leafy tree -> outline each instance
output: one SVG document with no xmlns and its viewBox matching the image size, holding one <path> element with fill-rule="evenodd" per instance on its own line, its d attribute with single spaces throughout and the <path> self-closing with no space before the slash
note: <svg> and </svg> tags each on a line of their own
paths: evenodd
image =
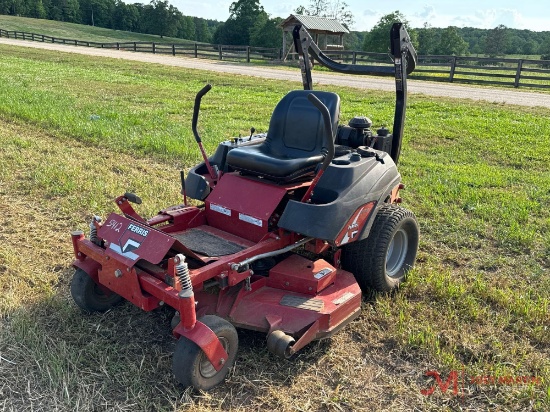
<svg viewBox="0 0 550 412">
<path fill-rule="evenodd" d="M 550 60 L 550 43 L 546 43 L 545 45 L 541 47 L 541 60 Z M 547 66 L 546 68 L 548 68 Z"/>
<path fill-rule="evenodd" d="M 191 40 L 195 40 L 195 21 L 193 17 L 187 16 L 183 16 L 178 20 L 178 25 L 176 37 Z"/>
<path fill-rule="evenodd" d="M 432 27 L 425 21 L 423 28 L 417 29 L 418 47 L 417 54 L 424 55 L 431 55 L 436 53 L 436 49 L 439 42 L 440 34 L 439 30 Z"/>
<path fill-rule="evenodd" d="M 279 18 L 270 19 L 267 15 L 268 14 L 260 16 L 251 31 L 250 36 L 250 45 L 252 46 L 274 48 L 280 48 L 282 45 L 282 31 L 279 25 L 283 19 Z"/>
<path fill-rule="evenodd" d="M 528 55 L 535 54 L 536 54 L 538 50 L 539 46 L 534 40 L 527 40 L 523 46 L 520 53 Z"/>
<path fill-rule="evenodd" d="M 211 41 L 211 36 L 207 23 L 204 19 L 195 17 L 194 20 L 195 34 L 194 39 L 197 41 L 201 42 L 205 42 L 207 43 Z"/>
<path fill-rule="evenodd" d="M 140 12 L 140 8 L 135 4 L 127 4 L 120 0 L 116 0 L 115 7 L 113 18 L 113 28 L 120 30 L 131 31 L 139 31 Z"/>
<path fill-rule="evenodd" d="M 19 15 L 27 17 L 38 18 L 42 19 L 47 17 L 47 13 L 42 0 L 5 0 L 5 6 L 2 6 L 3 1 L 0 1 L 0 14 L 5 14 L 1 11 L 4 9 L 6 10 L 6 14 L 10 14 L 10 8 L 12 8 L 16 15 Z"/>
<path fill-rule="evenodd" d="M 382 16 L 378 23 L 366 34 L 363 49 L 370 52 L 388 52 L 390 45 L 390 33 L 393 23 L 400 22 L 406 25 L 412 42 L 417 48 L 416 33 L 414 29 L 409 28 L 409 24 L 405 16 L 398 11 Z"/>
<path fill-rule="evenodd" d="M 223 25 L 218 27 L 214 35 L 214 40 L 216 43 L 232 45 L 250 45 L 250 34 L 257 20 L 263 18 L 267 15 L 258 0 L 239 0 L 231 4 L 229 9 L 230 17 Z"/>
<path fill-rule="evenodd" d="M 509 35 L 507 26 L 500 25 L 489 31 L 486 38 L 484 51 L 488 56 L 493 57 L 501 56 L 505 54 L 507 47 L 509 39 Z"/>
<path fill-rule="evenodd" d="M 441 36 L 441 38 L 436 50 L 436 54 L 449 55 L 455 55 L 455 56 L 467 54 L 468 49 L 468 45 L 460 35 L 457 28 L 458 27 L 450 26 L 444 30 Z"/>
<path fill-rule="evenodd" d="M 0 14 L 9 15 L 12 3 L 12 1 L 10 0 L 0 0 Z"/>
<path fill-rule="evenodd" d="M 141 18 L 141 27 L 145 32 L 158 35 L 162 37 L 165 36 L 174 37 L 177 35 L 178 27 L 178 10 L 173 6 L 169 4 L 167 0 L 152 0 L 150 4 L 144 7 Z"/>
</svg>

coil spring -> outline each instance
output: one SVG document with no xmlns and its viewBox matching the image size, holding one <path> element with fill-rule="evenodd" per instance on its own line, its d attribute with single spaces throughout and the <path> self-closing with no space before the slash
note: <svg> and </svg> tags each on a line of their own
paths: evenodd
<svg viewBox="0 0 550 412">
<path fill-rule="evenodd" d="M 101 222 L 101 218 L 97 216 L 94 216 L 91 221 L 89 226 L 90 228 L 90 241 L 94 243 L 94 244 L 98 244 L 99 240 L 97 234 L 97 229 L 95 225 L 95 222 Z"/>
<path fill-rule="evenodd" d="M 181 290 L 180 295 L 185 293 L 192 292 L 192 285 L 190 277 L 189 269 L 187 263 L 183 254 L 177 254 L 175 261 L 178 262 L 175 266 L 176 275 L 178 276 L 181 286 Z"/>
</svg>

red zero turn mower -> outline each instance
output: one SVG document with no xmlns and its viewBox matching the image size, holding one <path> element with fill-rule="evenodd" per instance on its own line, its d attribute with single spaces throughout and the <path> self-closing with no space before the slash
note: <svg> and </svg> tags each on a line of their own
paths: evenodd
<svg viewBox="0 0 550 412">
<path fill-rule="evenodd" d="M 390 37 L 394 66 L 345 65 L 335 62 L 322 53 L 303 26 L 296 26 L 293 32 L 295 47 L 300 57 L 304 89 L 290 92 L 275 106 L 267 133 L 222 142 L 213 156 L 207 157 L 196 128 L 201 98 L 212 88 L 209 84 L 196 95 L 192 127 L 204 161 L 190 170 L 182 185 L 184 204 L 167 208 L 148 220 L 137 214 L 130 203 L 142 203 L 136 195 L 128 193 L 115 199 L 122 213 L 109 215 L 103 224 L 98 216 L 92 220 L 88 240 L 80 230 L 72 233 L 76 271 L 71 284 L 72 295 L 77 305 L 85 311 L 106 311 L 124 298 L 148 312 L 166 304 L 177 310 L 172 323 L 174 337 L 178 338 L 173 357 L 173 373 L 183 385 L 209 389 L 221 382 L 235 361 L 238 345 L 236 327 L 266 332 L 268 350 L 286 359 L 314 340 L 330 337 L 360 314 L 361 293 L 386 292 L 396 289 L 414 263 L 418 245 L 418 227 L 413 213 L 400 207 L 401 177 L 396 167 L 400 151 L 405 114 L 407 74 L 415 68 L 416 53 L 402 24 L 393 24 Z M 323 65 L 335 71 L 352 74 L 395 76 L 396 106 L 392 135 L 383 127 L 373 134 L 369 118 L 356 117 L 346 126 L 339 126 L 340 98 L 336 93 L 312 91 L 310 55 Z M 203 202 L 201 206 L 187 206 L 187 197 Z"/>
</svg>

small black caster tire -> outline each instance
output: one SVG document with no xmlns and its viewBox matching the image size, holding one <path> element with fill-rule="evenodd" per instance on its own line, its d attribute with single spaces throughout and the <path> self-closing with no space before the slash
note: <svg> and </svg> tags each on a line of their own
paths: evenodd
<svg viewBox="0 0 550 412">
<path fill-rule="evenodd" d="M 295 342 L 295 339 L 291 336 L 286 334 L 280 330 L 275 330 L 268 336 L 267 341 L 267 347 L 270 352 L 275 355 L 283 359 L 287 359 L 291 356 L 290 349 Z"/>
<path fill-rule="evenodd" d="M 104 312 L 110 309 L 122 301 L 122 297 L 114 292 L 106 293 L 86 272 L 77 268 L 72 279 L 70 289 L 73 300 L 84 312 Z"/>
<path fill-rule="evenodd" d="M 197 344 L 181 335 L 176 345 L 173 356 L 173 372 L 177 380 L 186 387 L 192 387 L 202 390 L 208 390 L 214 387 L 223 381 L 231 368 L 234 365 L 238 348 L 238 335 L 234 326 L 227 321 L 217 316 L 211 315 L 206 315 L 199 320 L 211 329 L 217 336 L 228 355 L 228 359 L 220 370 L 217 371 Z"/>
</svg>

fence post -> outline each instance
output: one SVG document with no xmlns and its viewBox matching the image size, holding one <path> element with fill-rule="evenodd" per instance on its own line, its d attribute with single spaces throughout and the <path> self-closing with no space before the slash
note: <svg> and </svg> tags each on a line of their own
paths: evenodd
<svg viewBox="0 0 550 412">
<path fill-rule="evenodd" d="M 118 41 L 116 44 L 116 49 L 119 50 L 120 50 L 120 46 Z"/>
<path fill-rule="evenodd" d="M 35 36 L 33 32 L 31 35 L 32 42 L 33 41 L 35 41 Z"/>
<path fill-rule="evenodd" d="M 517 88 L 519 87 L 520 83 L 521 73 L 522 71 L 523 59 L 519 59 L 518 64 L 517 70 L 515 78 L 514 87 Z"/>
<path fill-rule="evenodd" d="M 194 57 L 197 58 L 198 58 L 198 45 L 196 42 L 194 45 Z"/>
<path fill-rule="evenodd" d="M 86 43 L 87 48 L 88 47 L 90 47 L 90 44 L 88 40 Z"/>
<path fill-rule="evenodd" d="M 23 36 L 23 40 L 26 40 L 26 33 L 24 32 L 22 32 Z"/>
<path fill-rule="evenodd" d="M 454 77 L 456 66 L 457 58 L 455 55 L 452 60 L 451 65 L 450 76 L 449 81 L 452 83 L 454 79 Z"/>
<path fill-rule="evenodd" d="M 246 53 L 247 51 L 247 63 L 250 63 L 250 46 L 247 46 Z"/>
<path fill-rule="evenodd" d="M 154 41 L 152 44 L 152 53 L 155 54 L 156 52 L 156 46 Z"/>
<path fill-rule="evenodd" d="M 137 46 L 136 42 L 133 42 L 133 51 L 136 52 L 137 50 Z"/>
<path fill-rule="evenodd" d="M 176 54 L 175 44 L 172 44 L 172 53 L 174 57 Z"/>
<path fill-rule="evenodd" d="M 74 40 L 74 45 L 77 46 L 78 46 L 78 40 Z"/>
<path fill-rule="evenodd" d="M 219 54 L 219 59 L 222 60 L 223 60 L 222 47 L 221 43 L 219 46 L 218 44 Z"/>
<path fill-rule="evenodd" d="M 52 37 L 51 43 L 55 43 L 55 39 L 56 38 Z"/>
<path fill-rule="evenodd" d="M 357 55 L 356 51 L 353 51 L 352 58 L 352 64 L 354 64 L 355 66 L 357 59 Z"/>
</svg>

